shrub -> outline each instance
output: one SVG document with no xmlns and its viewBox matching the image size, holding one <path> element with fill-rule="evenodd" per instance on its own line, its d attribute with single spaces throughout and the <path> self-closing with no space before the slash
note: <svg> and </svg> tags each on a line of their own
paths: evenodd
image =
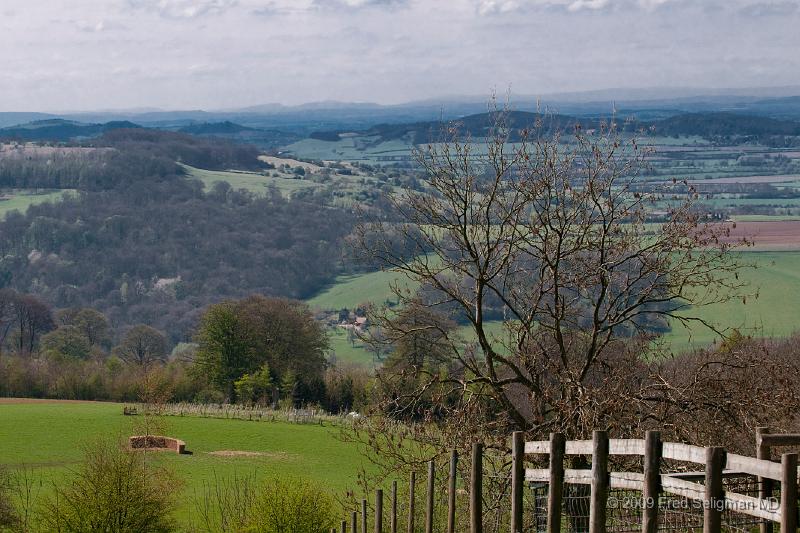
<svg viewBox="0 0 800 533">
<path fill-rule="evenodd" d="M 336 506 L 332 497 L 319 486 L 307 480 L 292 478 L 273 478 L 258 484 L 251 475 L 226 479 L 215 477 L 214 482 L 205 485 L 202 496 L 196 499 L 195 503 L 201 522 L 200 528 L 207 532 L 288 533 L 327 533 L 335 526 L 337 519 Z"/>
<path fill-rule="evenodd" d="M 261 369 L 251 374 L 245 374 L 239 379 L 234 382 L 234 387 L 237 399 L 241 404 L 251 405 L 255 404 L 266 405 L 270 400 L 272 389 L 272 381 L 268 364 L 265 362 Z"/>
<path fill-rule="evenodd" d="M 247 530 L 256 533 L 326 533 L 335 527 L 337 517 L 333 498 L 318 485 L 310 481 L 299 479 L 272 479 L 264 484 L 261 494 L 257 496 L 254 506 L 254 512 L 251 514 Z"/>
<path fill-rule="evenodd" d="M 175 498 L 176 488 L 172 478 L 163 471 L 146 464 L 143 454 L 131 451 L 114 441 L 96 441 L 85 448 L 85 462 L 69 482 L 55 488 L 54 494 L 44 503 L 42 520 L 45 530 L 69 533 L 100 531 L 111 533 L 168 532 L 175 529 L 172 517 L 176 502 Z"/>
<path fill-rule="evenodd" d="M 13 505 L 11 496 L 12 490 L 12 481 L 10 476 L 7 471 L 0 469 L 0 531 L 13 531 L 15 527 L 19 524 L 19 518 Z"/>
</svg>

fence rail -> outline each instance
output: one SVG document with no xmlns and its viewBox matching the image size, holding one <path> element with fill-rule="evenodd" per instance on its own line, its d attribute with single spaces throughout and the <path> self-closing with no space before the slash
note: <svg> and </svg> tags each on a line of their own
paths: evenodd
<svg viewBox="0 0 800 533">
<path fill-rule="evenodd" d="M 727 453 L 723 447 L 700 447 L 682 443 L 662 442 L 659 432 L 647 432 L 645 439 L 609 439 L 605 431 L 594 431 L 592 440 L 566 440 L 562 434 L 553 433 L 549 440 L 525 442 L 522 432 L 514 433 L 511 441 L 510 506 L 510 533 L 546 532 L 554 533 L 566 530 L 578 533 L 685 531 L 720 533 L 724 531 L 771 533 L 777 524 L 782 532 L 796 532 L 798 527 L 798 454 L 782 453 L 780 464 L 769 460 L 774 447 L 800 446 L 800 434 L 771 434 L 767 428 L 758 428 L 755 457 Z M 483 447 L 476 443 L 472 448 L 470 480 L 462 480 L 469 494 L 469 533 L 483 533 L 482 476 Z M 446 532 L 456 532 L 456 498 L 458 454 L 454 451 L 450 458 L 447 492 Z M 435 464 L 431 460 L 428 467 L 424 506 L 424 533 L 433 533 L 435 506 Z M 609 502 L 611 494 L 623 494 L 637 502 L 636 512 L 623 516 Z M 412 472 L 409 482 L 407 533 L 417 532 L 414 521 L 416 479 Z M 372 521 L 375 533 L 383 533 L 383 490 L 376 491 Z M 397 483 L 393 481 L 388 523 L 390 533 L 398 533 Z M 611 470 L 616 457 L 636 458 L 642 464 L 642 472 Z M 366 499 L 361 502 L 361 531 L 368 533 L 368 508 Z M 537 517 L 525 516 L 525 499 L 536 501 Z M 548 468 L 525 468 L 529 456 L 538 456 L 538 464 L 546 463 Z M 691 513 L 671 507 L 675 502 L 692 504 Z M 589 468 L 566 468 L 567 459 L 582 458 L 572 462 Z M 357 533 L 357 512 L 353 511 L 351 531 Z M 687 470 L 692 465 L 704 465 L 702 470 Z M 346 533 L 348 524 L 343 520 L 341 532 Z M 531 490 L 539 491 L 531 498 Z"/>
</svg>

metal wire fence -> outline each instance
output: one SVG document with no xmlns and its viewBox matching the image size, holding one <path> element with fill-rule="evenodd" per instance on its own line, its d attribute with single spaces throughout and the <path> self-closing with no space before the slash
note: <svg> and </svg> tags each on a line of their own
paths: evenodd
<svg viewBox="0 0 800 533">
<path fill-rule="evenodd" d="M 659 531 L 698 533 L 703 531 L 704 508 L 702 502 L 671 494 L 664 493 L 659 496 Z M 642 527 L 642 494 L 638 491 L 616 489 L 609 491 L 606 523 L 607 531 L 617 533 L 640 532 Z M 590 489 L 588 485 L 564 484 L 563 494 L 561 531 L 572 533 L 588 533 L 589 523 Z M 547 511 L 549 487 L 547 483 L 529 483 L 525 494 L 526 512 L 526 533 L 544 533 L 547 529 Z M 764 520 L 728 508 L 722 514 L 722 530 L 731 533 L 755 533 Z M 757 498 L 762 484 L 758 477 L 734 473 L 725 475 L 723 481 L 724 491 Z M 780 483 L 774 483 L 773 494 L 776 502 L 780 500 Z M 704 480 L 685 476 L 693 481 L 703 484 Z M 773 524 L 774 531 L 780 531 L 778 524 Z"/>
</svg>

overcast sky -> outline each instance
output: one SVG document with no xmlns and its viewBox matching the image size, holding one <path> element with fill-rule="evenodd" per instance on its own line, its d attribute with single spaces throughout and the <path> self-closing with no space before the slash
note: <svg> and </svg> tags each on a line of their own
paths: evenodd
<svg viewBox="0 0 800 533">
<path fill-rule="evenodd" d="M 494 89 L 528 95 L 619 87 L 691 86 L 700 87 L 800 86 L 800 0 L 121 0 L 0 0 L 0 110 L 77 110 L 150 107 L 177 109 L 224 109 L 273 102 L 292 104 L 323 100 L 364 101 L 395 103 L 444 95 L 487 95 Z"/>
</svg>

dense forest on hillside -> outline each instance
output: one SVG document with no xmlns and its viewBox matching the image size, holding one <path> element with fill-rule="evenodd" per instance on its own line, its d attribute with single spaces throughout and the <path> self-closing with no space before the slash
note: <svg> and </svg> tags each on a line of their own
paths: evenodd
<svg viewBox="0 0 800 533">
<path fill-rule="evenodd" d="M 82 137 L 95 137 L 117 129 L 125 129 L 136 128 L 140 126 L 128 121 L 113 121 L 102 124 L 76 122 L 71 120 L 57 119 L 46 119 L 18 125 L 0 128 L 0 139 L 5 139 L 19 141 L 59 141 Z"/>
<path fill-rule="evenodd" d="M 211 302 L 256 293 L 301 298 L 309 296 L 329 282 L 340 272 L 342 240 L 353 225 L 353 216 L 346 209 L 324 206 L 307 199 L 286 199 L 275 191 L 259 197 L 221 184 L 205 191 L 201 182 L 186 178 L 176 160 L 205 168 L 259 168 L 256 148 L 150 130 L 116 130 L 98 139 L 94 145 L 104 149 L 93 151 L 64 149 L 55 165 L 52 152 L 0 158 L 0 186 L 12 188 L 37 187 L 77 189 L 68 201 L 31 207 L 26 214 L 13 213 L 0 223 L 0 286 L 38 295 L 58 308 L 89 306 L 104 312 L 116 327 L 144 322 L 167 332 L 173 342 L 187 339 L 200 311 Z"/>
<path fill-rule="evenodd" d="M 770 146 L 794 146 L 800 144 L 800 122 L 752 115 L 737 114 L 725 112 L 679 114 L 665 119 L 647 121 L 638 119 L 634 116 L 611 118 L 578 117 L 558 114 L 512 111 L 503 114 L 508 129 L 509 141 L 519 141 L 522 129 L 536 127 L 536 132 L 546 134 L 554 132 L 571 133 L 577 126 L 586 130 L 601 128 L 612 122 L 625 131 L 666 136 L 700 136 L 711 140 L 752 138 Z M 358 133 L 365 136 L 376 137 L 376 143 L 400 139 L 404 139 L 417 144 L 444 140 L 456 129 L 460 134 L 480 138 L 489 136 L 496 123 L 498 112 L 470 115 L 444 123 L 440 121 L 432 121 L 403 124 L 379 124 Z M 324 141 L 338 141 L 346 131 L 320 131 L 311 134 L 311 138 Z"/>
</svg>

